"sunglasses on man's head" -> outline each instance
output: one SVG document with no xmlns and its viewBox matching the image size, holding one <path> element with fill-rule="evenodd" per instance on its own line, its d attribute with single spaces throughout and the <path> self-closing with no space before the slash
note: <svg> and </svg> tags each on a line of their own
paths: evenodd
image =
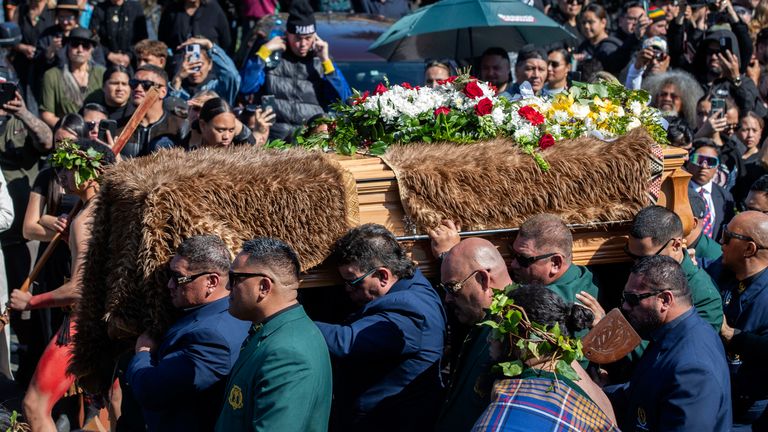
<svg viewBox="0 0 768 432">
<path fill-rule="evenodd" d="M 155 87 L 160 87 L 161 85 L 150 80 L 146 80 L 130 79 L 129 82 L 129 86 L 133 89 L 137 88 L 140 84 L 144 90 L 144 91 L 148 91 L 150 88 Z"/>
<path fill-rule="evenodd" d="M 718 167 L 720 162 L 717 157 L 707 156 L 699 154 L 692 154 L 689 159 L 689 162 L 697 166 L 702 167 L 706 167 L 710 168 L 714 168 Z"/>
</svg>

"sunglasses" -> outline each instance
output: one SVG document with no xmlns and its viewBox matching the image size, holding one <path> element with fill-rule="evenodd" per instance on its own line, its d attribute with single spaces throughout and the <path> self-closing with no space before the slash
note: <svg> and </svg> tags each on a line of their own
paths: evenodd
<svg viewBox="0 0 768 432">
<path fill-rule="evenodd" d="M 626 255 L 627 255 L 634 260 L 638 260 L 647 257 L 652 255 L 638 255 L 637 255 L 633 253 L 629 250 L 629 242 L 627 242 L 624 247 L 624 251 Z M 663 245 L 658 251 L 653 254 L 652 256 L 657 256 L 675 239 L 671 239 L 666 242 Z"/>
<path fill-rule="evenodd" d="M 557 255 L 557 253 L 550 253 L 537 256 L 527 257 L 523 256 L 513 251 L 512 252 L 513 257 L 519 266 L 523 268 L 528 268 L 536 262 Z"/>
<path fill-rule="evenodd" d="M 174 282 L 176 286 L 181 286 L 185 285 L 202 276 L 211 274 L 214 272 L 202 272 L 197 274 L 185 276 L 180 274 L 176 272 L 170 272 L 170 279 Z"/>
<path fill-rule="evenodd" d="M 460 282 L 450 281 L 443 283 L 438 284 L 438 288 L 445 290 L 445 292 L 454 295 L 460 290 L 462 289 L 464 283 L 465 283 L 472 277 L 481 270 L 475 270 Z"/>
<path fill-rule="evenodd" d="M 584 4 L 584 0 L 566 0 L 565 3 L 567 4 L 578 5 L 582 5 Z"/>
<path fill-rule="evenodd" d="M 150 80 L 146 80 L 130 79 L 129 81 L 129 85 L 131 89 L 136 89 L 140 84 L 144 90 L 144 91 L 148 91 L 150 88 L 155 87 L 162 87 L 162 85 L 154 82 Z"/>
<path fill-rule="evenodd" d="M 229 271 L 228 274 L 229 279 L 228 282 L 228 286 L 233 286 L 239 284 L 242 280 L 253 277 L 263 277 L 272 280 L 271 276 L 261 273 L 257 273 L 237 272 Z"/>
<path fill-rule="evenodd" d="M 344 284 L 348 287 L 353 289 L 355 288 L 362 283 L 363 280 L 378 270 L 378 267 L 374 267 L 374 268 L 368 271 L 359 277 L 355 279 L 350 281 L 348 280 L 344 280 Z"/>
<path fill-rule="evenodd" d="M 625 293 L 627 292 L 622 293 L 622 297 L 623 301 L 627 303 L 629 306 L 634 307 L 639 305 L 642 300 L 659 294 L 665 290 L 655 291 L 640 294 L 630 293 Z"/>
<path fill-rule="evenodd" d="M 719 160 L 717 157 L 707 156 L 699 154 L 694 154 L 689 157 L 689 162 L 699 167 L 705 167 L 705 163 L 707 168 L 717 168 L 719 165 Z"/>
<path fill-rule="evenodd" d="M 90 122 L 86 122 L 86 127 L 87 131 L 91 131 L 95 129 L 97 125 L 97 122 L 93 121 L 88 121 Z"/>
<path fill-rule="evenodd" d="M 727 228 L 723 228 L 723 232 L 722 234 L 720 243 L 727 246 L 731 239 L 735 239 L 755 243 L 758 250 L 767 249 L 766 247 L 761 246 L 751 237 L 741 234 L 735 233 L 731 231 L 730 232 Z"/>
<path fill-rule="evenodd" d="M 724 128 L 723 132 L 727 134 L 731 134 L 735 132 L 735 131 L 739 129 L 739 125 L 737 124 L 729 124 Z"/>
<path fill-rule="evenodd" d="M 72 48 L 74 48 L 81 47 L 85 49 L 90 49 L 94 46 L 91 42 L 83 40 L 69 40 L 68 45 Z"/>
</svg>

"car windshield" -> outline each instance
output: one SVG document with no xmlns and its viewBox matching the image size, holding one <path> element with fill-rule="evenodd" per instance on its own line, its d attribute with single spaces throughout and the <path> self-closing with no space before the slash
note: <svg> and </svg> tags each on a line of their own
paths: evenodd
<svg viewBox="0 0 768 432">
<path fill-rule="evenodd" d="M 372 92 L 378 84 L 385 81 L 385 77 L 392 84 L 407 82 L 414 86 L 419 85 L 423 85 L 424 66 L 424 62 L 395 62 L 373 61 L 338 61 L 337 65 L 344 75 L 350 87 L 351 88 L 363 92 L 367 90 Z"/>
</svg>

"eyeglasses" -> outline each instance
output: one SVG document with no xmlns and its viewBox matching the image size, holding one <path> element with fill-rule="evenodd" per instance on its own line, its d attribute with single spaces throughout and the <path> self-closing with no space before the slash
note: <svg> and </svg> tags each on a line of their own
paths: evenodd
<svg viewBox="0 0 768 432">
<path fill-rule="evenodd" d="M 633 253 L 629 250 L 629 242 L 625 243 L 624 250 L 625 254 L 627 255 L 634 260 L 638 260 L 649 256 L 657 256 L 665 249 L 666 249 L 670 242 L 671 242 L 675 239 L 671 239 L 666 242 L 663 245 L 659 250 L 652 255 L 637 255 Z"/>
<path fill-rule="evenodd" d="M 735 131 L 739 129 L 739 124 L 727 124 L 724 129 L 723 132 L 727 134 L 731 134 L 735 132 Z"/>
<path fill-rule="evenodd" d="M 244 279 L 254 277 L 263 277 L 272 280 L 271 276 L 261 273 L 257 273 L 237 272 L 229 271 L 228 274 L 229 279 L 228 284 L 229 287 L 236 285 Z"/>
<path fill-rule="evenodd" d="M 719 165 L 719 160 L 717 157 L 707 156 L 699 154 L 692 154 L 689 159 L 690 163 L 699 167 L 705 167 L 705 163 L 707 168 L 717 168 Z"/>
<path fill-rule="evenodd" d="M 536 262 L 543 259 L 550 258 L 558 253 L 550 253 L 537 256 L 527 257 L 521 255 L 512 250 L 513 259 L 514 258 L 519 266 L 523 268 L 527 268 Z"/>
<path fill-rule="evenodd" d="M 665 290 L 656 290 L 658 291 L 653 291 L 646 293 L 639 294 L 631 293 L 625 293 L 627 292 L 622 293 L 622 300 L 632 307 L 638 306 L 642 300 L 659 294 Z"/>
<path fill-rule="evenodd" d="M 660 92 L 658 95 L 658 97 L 667 97 L 674 100 L 674 99 L 678 99 L 679 97 L 676 93 L 670 92 Z"/>
<path fill-rule="evenodd" d="M 68 45 L 72 48 L 74 48 L 81 47 L 87 50 L 88 49 L 92 49 L 93 45 L 90 41 L 82 40 L 69 40 Z"/>
<path fill-rule="evenodd" d="M 344 283 L 347 287 L 355 289 L 363 280 L 378 270 L 379 267 L 374 267 L 374 268 L 368 271 L 361 276 L 353 280 L 349 281 L 344 279 Z"/>
<path fill-rule="evenodd" d="M 87 131 L 91 131 L 95 129 L 97 125 L 97 122 L 93 121 L 89 121 L 85 123 Z"/>
<path fill-rule="evenodd" d="M 584 4 L 584 0 L 566 0 L 565 2 L 566 4 L 577 5 L 582 5 Z"/>
<path fill-rule="evenodd" d="M 150 80 L 146 80 L 130 79 L 129 82 L 129 86 L 133 89 L 137 88 L 140 84 L 144 90 L 144 91 L 148 91 L 150 88 L 155 87 L 162 87 L 162 84 L 159 84 L 154 82 Z"/>
<path fill-rule="evenodd" d="M 197 274 L 186 276 L 180 274 L 176 272 L 171 272 L 170 276 L 170 280 L 172 280 L 175 284 L 175 285 L 180 287 L 189 283 L 201 276 L 206 275 L 212 274 L 214 272 L 202 272 Z"/>
<path fill-rule="evenodd" d="M 724 227 L 720 243 L 723 245 L 727 245 L 731 239 L 735 239 L 750 242 L 755 243 L 758 250 L 767 249 L 766 247 L 761 246 L 751 237 L 741 234 L 735 233 L 731 231 Z"/>
<path fill-rule="evenodd" d="M 460 282 L 450 281 L 443 283 L 438 284 L 438 288 L 446 291 L 444 292 L 451 294 L 455 294 L 462 289 L 463 285 L 472 277 L 476 274 L 482 270 L 477 269 L 470 274 Z"/>
</svg>

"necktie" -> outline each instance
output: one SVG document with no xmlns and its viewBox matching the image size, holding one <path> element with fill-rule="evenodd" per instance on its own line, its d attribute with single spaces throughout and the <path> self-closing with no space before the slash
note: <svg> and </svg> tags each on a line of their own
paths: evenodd
<svg viewBox="0 0 768 432">
<path fill-rule="evenodd" d="M 707 198 L 708 193 L 702 186 L 698 192 L 700 196 L 704 199 L 705 205 L 705 215 L 702 221 L 703 227 L 703 234 L 708 237 L 712 238 L 713 232 L 713 226 L 712 213 L 709 205 L 709 201 Z"/>
</svg>

